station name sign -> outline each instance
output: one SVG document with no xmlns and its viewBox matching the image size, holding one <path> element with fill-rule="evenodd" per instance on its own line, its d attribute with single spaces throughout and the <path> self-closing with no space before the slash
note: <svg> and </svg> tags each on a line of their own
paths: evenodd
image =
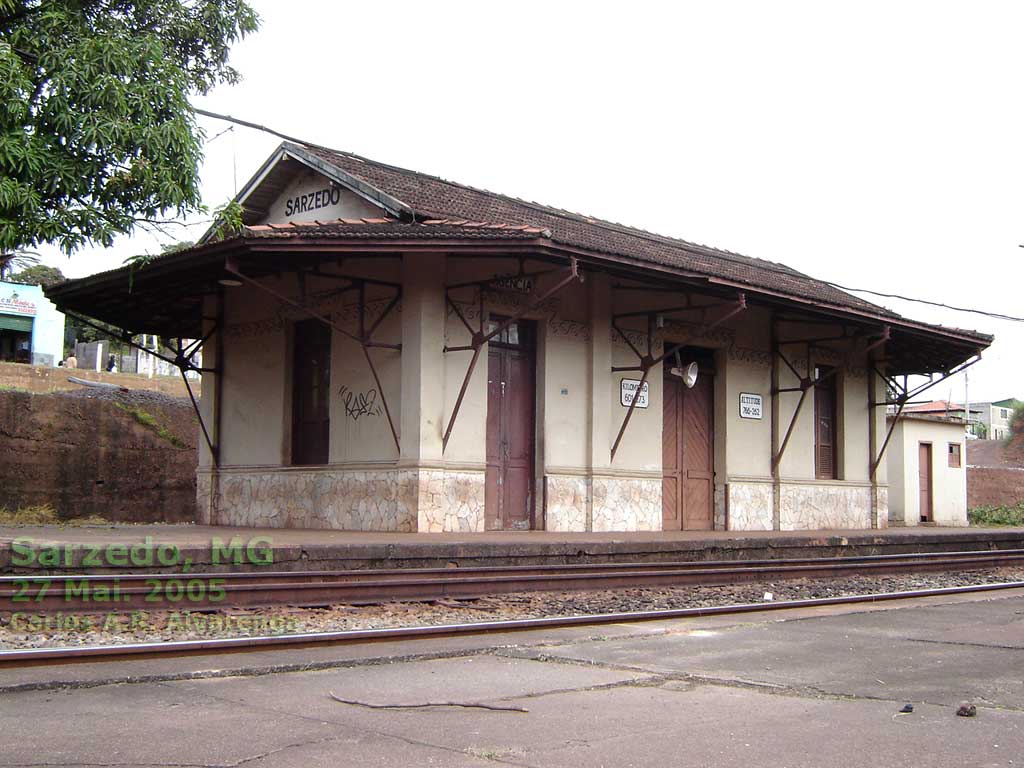
<svg viewBox="0 0 1024 768">
<path fill-rule="evenodd" d="M 12 312 L 20 314 L 35 315 L 37 311 L 36 303 L 19 298 L 16 292 L 4 297 L 0 297 L 0 312 Z"/>
<path fill-rule="evenodd" d="M 500 276 L 495 278 L 491 284 L 495 289 L 512 291 L 527 295 L 532 293 L 534 288 L 534 279 L 529 276 Z"/>
<path fill-rule="evenodd" d="M 287 200 L 285 207 L 285 216 L 291 216 L 339 204 L 341 196 L 340 188 L 327 187 L 320 190 L 296 196 Z"/>
<path fill-rule="evenodd" d="M 649 405 L 649 382 L 643 382 L 642 388 L 640 380 L 623 378 L 620 383 L 620 402 L 623 407 L 630 407 L 634 399 L 636 399 L 636 408 L 647 408 Z"/>
<path fill-rule="evenodd" d="M 746 419 L 761 420 L 763 417 L 763 396 L 759 394 L 747 393 L 740 393 L 739 398 L 739 412 L 740 418 Z"/>
</svg>

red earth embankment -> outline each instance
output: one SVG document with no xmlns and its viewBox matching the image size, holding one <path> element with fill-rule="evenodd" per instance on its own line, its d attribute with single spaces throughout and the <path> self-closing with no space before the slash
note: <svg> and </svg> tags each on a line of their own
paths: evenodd
<svg viewBox="0 0 1024 768">
<path fill-rule="evenodd" d="M 189 401 L 155 392 L 81 389 L 73 392 L 42 394 L 0 390 L 0 506 L 11 510 L 42 505 L 51 505 L 62 519 L 97 515 L 113 522 L 188 522 L 196 520 L 195 485 L 197 422 Z"/>
</svg>

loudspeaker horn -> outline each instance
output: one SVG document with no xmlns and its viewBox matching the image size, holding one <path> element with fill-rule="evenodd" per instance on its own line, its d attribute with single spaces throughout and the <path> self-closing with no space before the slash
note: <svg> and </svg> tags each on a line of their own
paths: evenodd
<svg viewBox="0 0 1024 768">
<path fill-rule="evenodd" d="M 697 362 L 692 362 L 684 368 L 676 367 L 671 368 L 670 373 L 682 379 L 684 384 L 688 388 L 692 388 L 695 384 L 698 377 L 699 367 Z"/>
</svg>

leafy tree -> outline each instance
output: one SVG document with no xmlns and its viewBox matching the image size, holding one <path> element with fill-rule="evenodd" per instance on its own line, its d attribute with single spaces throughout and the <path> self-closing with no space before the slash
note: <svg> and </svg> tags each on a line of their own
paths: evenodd
<svg viewBox="0 0 1024 768">
<path fill-rule="evenodd" d="M 230 45 L 258 28 L 259 18 L 244 0 L 0 0 L 0 254 L 44 243 L 55 243 L 68 253 L 90 242 L 109 246 L 116 234 L 131 232 L 136 225 L 158 227 L 166 218 L 201 209 L 198 172 L 202 137 L 187 97 L 206 93 L 218 83 L 238 81 L 238 73 L 227 64 Z"/>
<path fill-rule="evenodd" d="M 45 288 L 58 283 L 62 282 L 66 279 L 60 269 L 42 264 L 38 264 L 27 267 L 9 277 L 10 281 L 17 283 L 29 285 L 39 285 Z"/>
<path fill-rule="evenodd" d="M 1013 435 L 1019 435 L 1024 434 L 1024 403 L 1020 402 L 1016 402 L 1010 421 L 1010 430 Z"/>
</svg>

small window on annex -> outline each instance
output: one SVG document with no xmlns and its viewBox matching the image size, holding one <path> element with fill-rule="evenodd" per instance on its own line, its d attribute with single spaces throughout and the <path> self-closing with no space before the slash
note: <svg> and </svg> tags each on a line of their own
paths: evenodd
<svg viewBox="0 0 1024 768">
<path fill-rule="evenodd" d="M 948 443 L 948 466 L 952 468 L 959 468 L 962 466 L 961 461 L 961 445 L 958 443 Z"/>
</svg>

